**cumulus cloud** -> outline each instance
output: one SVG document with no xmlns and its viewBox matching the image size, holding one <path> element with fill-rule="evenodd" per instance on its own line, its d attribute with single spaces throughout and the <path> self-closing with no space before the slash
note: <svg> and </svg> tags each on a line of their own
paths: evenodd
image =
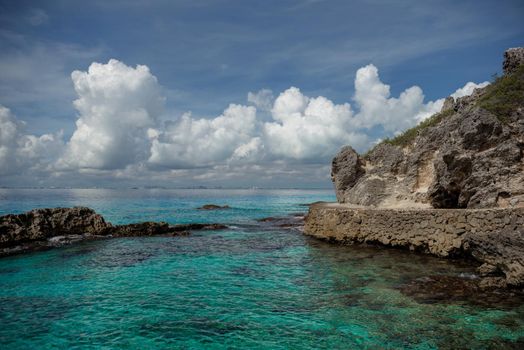
<svg viewBox="0 0 524 350">
<path fill-rule="evenodd" d="M 61 131 L 55 134 L 46 134 L 39 136 L 25 134 L 25 123 L 16 119 L 8 108 L 0 105 L 0 175 L 11 175 L 28 169 L 43 170 L 54 160 L 61 150 L 63 146 L 62 135 Z"/>
<path fill-rule="evenodd" d="M 7 108 L 0 106 L 0 175 L 14 174 L 23 170 L 44 171 L 59 176 L 78 173 L 89 178 L 108 175 L 120 180 L 145 179 L 166 181 L 172 177 L 205 181 L 238 181 L 249 173 L 266 183 L 279 178 L 293 179 L 306 168 L 311 178 L 325 178 L 328 174 L 324 167 L 341 146 L 349 144 L 362 152 L 380 137 L 390 136 L 412 126 L 442 109 L 444 99 L 426 102 L 421 88 L 414 86 L 407 89 L 398 96 L 391 96 L 390 87 L 380 80 L 378 69 L 372 65 L 364 66 L 357 71 L 352 102 L 338 104 L 323 96 L 307 97 L 298 87 L 291 87 L 274 97 L 272 91 L 267 89 L 248 93 L 247 99 L 253 106 L 231 104 L 219 116 L 211 118 L 194 118 L 189 111 L 178 118 L 164 114 L 163 90 L 146 65 L 131 67 L 113 59 L 106 64 L 92 63 L 86 72 L 74 71 L 71 75 L 77 97 L 73 104 L 78 113 L 76 128 L 68 142 L 64 144 L 61 133 L 37 136 L 25 134 L 25 124 L 15 118 Z M 484 86 L 488 83 L 475 84 L 470 82 L 451 95 L 456 98 L 471 94 L 475 88 Z"/>
<path fill-rule="evenodd" d="M 306 96 L 296 87 L 291 87 L 279 95 L 275 101 L 272 111 L 273 122 L 264 123 L 264 138 L 269 152 L 278 157 L 287 157 L 295 159 L 307 159 L 325 157 L 330 155 L 344 144 L 351 143 L 361 146 L 367 142 L 367 135 L 360 133 L 356 133 L 351 130 L 353 111 L 348 103 L 338 105 L 323 97 L 310 98 Z"/>
<path fill-rule="evenodd" d="M 187 168 L 207 166 L 222 162 L 232 156 L 241 157 L 247 156 L 255 146 L 251 140 L 255 131 L 256 111 L 255 107 L 231 104 L 221 115 L 213 119 L 193 119 L 190 114 L 184 114 L 178 122 L 167 122 L 163 130 L 150 131 L 152 138 L 151 155 L 149 159 L 149 163 L 163 167 L 180 168 Z"/>
<path fill-rule="evenodd" d="M 475 89 L 480 88 L 486 87 L 489 83 L 490 82 L 486 81 L 485 82 L 478 84 L 471 82 L 466 83 L 464 87 L 457 89 L 451 96 L 455 98 L 456 99 L 462 97 L 471 95 Z"/>
<path fill-rule="evenodd" d="M 274 98 L 272 90 L 267 89 L 263 89 L 254 93 L 249 91 L 248 95 L 247 100 L 254 105 L 260 110 L 265 111 L 270 111 L 273 104 Z"/>
<path fill-rule="evenodd" d="M 149 144 L 147 130 L 157 125 L 159 115 L 163 112 L 164 101 L 161 88 L 157 81 L 156 77 L 151 74 L 147 66 L 139 65 L 133 68 L 113 59 L 106 64 L 92 63 L 87 72 L 74 71 L 71 76 L 78 99 L 73 102 L 80 116 L 76 122 L 76 129 L 68 143 L 65 153 L 58 163 L 59 167 L 69 169 L 73 168 L 116 169 L 147 159 L 149 155 Z"/>
<path fill-rule="evenodd" d="M 417 86 L 410 87 L 402 92 L 398 98 L 390 96 L 390 86 L 382 82 L 379 77 L 378 70 L 374 65 L 370 64 L 358 70 L 356 75 L 355 84 L 355 94 L 354 99 L 359 108 L 359 112 L 355 117 L 355 124 L 361 127 L 368 128 L 379 125 L 383 127 L 386 132 L 392 133 L 400 131 L 415 125 L 419 121 L 430 115 L 440 111 L 443 102 L 432 102 L 424 103 L 424 96 L 421 88 Z"/>
</svg>

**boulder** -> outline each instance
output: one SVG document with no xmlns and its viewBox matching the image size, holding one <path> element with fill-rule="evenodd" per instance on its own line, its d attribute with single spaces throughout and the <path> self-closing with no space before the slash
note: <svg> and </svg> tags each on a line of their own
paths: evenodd
<svg viewBox="0 0 524 350">
<path fill-rule="evenodd" d="M 362 161 L 357 152 L 351 146 L 345 146 L 335 157 L 332 162 L 332 168 L 331 177 L 334 184 L 338 202 L 346 202 L 345 190 L 353 187 L 359 178 L 364 172 Z"/>
</svg>

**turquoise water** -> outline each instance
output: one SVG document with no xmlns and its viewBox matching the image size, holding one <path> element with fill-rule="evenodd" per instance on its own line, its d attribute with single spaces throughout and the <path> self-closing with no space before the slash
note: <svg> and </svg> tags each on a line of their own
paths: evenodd
<svg viewBox="0 0 524 350">
<path fill-rule="evenodd" d="M 190 236 L 177 237 L 124 238 L 84 242 L 57 249 L 0 259 L 0 348 L 5 349 L 448 349 L 519 349 L 524 345 L 524 308 L 519 299 L 512 303 L 474 303 L 475 298 L 448 301 L 445 295 L 435 299 L 414 299 L 400 292 L 404 284 L 428 276 L 470 276 L 473 269 L 463 264 L 397 250 L 335 245 L 308 238 L 297 231 L 255 221 L 262 217 L 291 215 L 305 210 L 304 203 L 334 199 L 331 191 L 277 190 L 0 190 L 0 213 L 21 212 L 37 207 L 84 205 L 94 208 L 112 222 L 119 223 L 148 220 L 164 220 L 172 223 L 193 222 L 220 222 L 229 224 L 231 229 L 220 231 L 196 232 Z M 193 209 L 206 203 L 229 204 L 233 209 L 217 211 L 198 211 Z"/>
</svg>

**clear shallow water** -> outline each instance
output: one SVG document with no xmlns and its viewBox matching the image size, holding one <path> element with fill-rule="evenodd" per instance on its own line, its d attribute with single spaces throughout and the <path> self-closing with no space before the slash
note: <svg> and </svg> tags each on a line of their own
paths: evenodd
<svg viewBox="0 0 524 350">
<path fill-rule="evenodd" d="M 172 223 L 189 222 L 221 222 L 233 225 L 230 230 L 198 232 L 186 237 L 125 238 L 87 242 L 48 251 L 0 259 L 0 347 L 8 349 L 114 349 L 341 349 L 368 348 L 457 349 L 461 348 L 490 349 L 518 348 L 524 344 L 524 309 L 521 305 L 479 305 L 466 302 L 420 302 L 400 293 L 399 286 L 420 277 L 436 275 L 456 276 L 472 273 L 470 267 L 444 260 L 393 250 L 333 245 L 307 238 L 298 232 L 255 222 L 257 218 L 290 214 L 306 210 L 301 204 L 319 200 L 334 200 L 331 191 L 267 190 L 0 190 L 0 213 L 21 212 L 37 207 L 84 205 L 94 208 L 112 222 L 121 223 L 145 220 L 164 220 Z M 233 209 L 218 211 L 198 211 L 193 209 L 206 203 L 229 204 Z"/>
</svg>

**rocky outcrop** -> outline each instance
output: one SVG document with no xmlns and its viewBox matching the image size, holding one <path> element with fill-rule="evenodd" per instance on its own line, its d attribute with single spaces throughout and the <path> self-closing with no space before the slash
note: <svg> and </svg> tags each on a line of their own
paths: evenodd
<svg viewBox="0 0 524 350">
<path fill-rule="evenodd" d="M 195 230 L 213 230 L 227 228 L 223 224 L 201 224 L 197 223 L 172 225 L 164 222 L 146 222 L 123 225 L 113 225 L 105 221 L 103 217 L 90 208 L 82 207 L 62 208 L 37 209 L 21 214 L 11 214 L 0 217 L 0 256 L 9 254 L 62 245 L 71 243 L 86 239 L 112 237 L 167 235 L 183 235 Z"/>
<path fill-rule="evenodd" d="M 383 141 L 362 157 L 350 147 L 345 147 L 333 158 L 332 175 L 338 203 L 321 203 L 310 206 L 304 229 L 306 234 L 323 239 L 349 243 L 370 243 L 405 248 L 442 257 L 468 257 L 479 261 L 479 272 L 483 277 L 480 287 L 524 286 L 524 48 L 506 50 L 503 64 L 504 76 L 497 78 L 489 85 L 457 100 L 452 97 L 446 99 L 440 112 L 393 139 Z"/>
<path fill-rule="evenodd" d="M 332 167 L 331 178 L 335 185 L 335 187 L 341 189 L 336 193 L 338 201 L 343 201 L 346 196 L 345 189 L 351 189 L 365 172 L 362 161 L 357 152 L 351 146 L 345 146 L 335 157 L 332 162 Z"/>
<path fill-rule="evenodd" d="M 197 208 L 199 210 L 217 210 L 226 209 L 230 209 L 230 206 L 226 205 L 221 206 L 221 205 L 210 204 L 206 204 L 202 206 Z"/>
<path fill-rule="evenodd" d="M 397 209 L 355 208 L 333 203 L 320 203 L 311 206 L 305 221 L 304 233 L 317 238 L 345 243 L 369 243 L 408 249 L 441 257 L 471 257 L 480 262 L 479 273 L 486 278 L 484 282 L 487 286 L 524 286 L 524 208 L 498 209 Z"/>
<path fill-rule="evenodd" d="M 488 208 L 524 207 L 524 48 L 506 50 L 504 65 L 505 75 L 483 89 L 476 89 L 472 95 L 455 100 L 451 97 L 447 98 L 441 112 L 396 138 L 382 142 L 365 155 L 359 155 L 349 147 L 344 147 L 333 160 L 332 175 L 338 202 L 359 205 L 379 207 Z"/>
<path fill-rule="evenodd" d="M 524 64 L 524 48 L 520 47 L 518 48 L 513 48 L 509 49 L 504 53 L 504 57 L 503 68 L 504 74 L 509 74 L 513 73 L 517 70 L 519 66 Z"/>
<path fill-rule="evenodd" d="M 105 221 L 103 217 L 91 209 L 83 207 L 76 207 L 72 208 L 36 209 L 26 213 L 20 214 L 11 214 L 0 217 L 0 247 L 8 247 L 16 244 L 28 242 L 45 240 L 54 236 L 77 235 L 103 235 L 107 234 L 107 229 L 112 226 Z"/>
</svg>

